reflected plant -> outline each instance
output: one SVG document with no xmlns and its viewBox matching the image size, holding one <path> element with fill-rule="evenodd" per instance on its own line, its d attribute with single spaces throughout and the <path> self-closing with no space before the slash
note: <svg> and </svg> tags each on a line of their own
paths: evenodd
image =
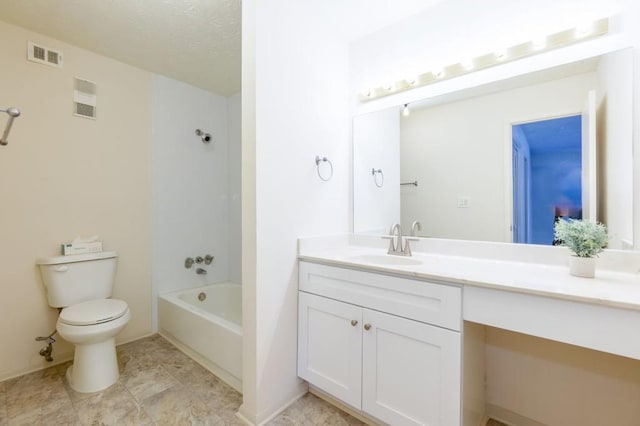
<svg viewBox="0 0 640 426">
<path fill-rule="evenodd" d="M 555 225 L 554 229 L 555 237 L 560 243 L 560 245 L 565 246 L 572 250 L 578 257 L 593 257 L 598 255 L 608 245 L 608 237 L 606 228 L 603 224 L 587 221 L 571 219 L 561 219 Z"/>
</svg>

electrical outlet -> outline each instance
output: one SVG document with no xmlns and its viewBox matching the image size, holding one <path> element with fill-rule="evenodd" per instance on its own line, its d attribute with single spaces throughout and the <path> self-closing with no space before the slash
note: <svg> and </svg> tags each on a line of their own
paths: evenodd
<svg viewBox="0 0 640 426">
<path fill-rule="evenodd" d="M 460 208 L 469 208 L 471 205 L 471 198 L 467 196 L 458 196 L 457 201 L 457 207 Z"/>
</svg>

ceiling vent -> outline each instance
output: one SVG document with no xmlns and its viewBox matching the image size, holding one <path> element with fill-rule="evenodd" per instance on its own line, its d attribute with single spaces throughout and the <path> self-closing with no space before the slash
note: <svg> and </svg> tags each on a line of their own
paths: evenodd
<svg viewBox="0 0 640 426">
<path fill-rule="evenodd" d="M 28 52 L 27 59 L 31 61 L 46 65 L 62 68 L 63 62 L 63 56 L 61 51 L 54 50 L 41 45 L 39 45 L 29 41 L 28 44 Z"/>
<path fill-rule="evenodd" d="M 74 78 L 74 115 L 81 117 L 95 119 L 96 117 L 96 103 L 97 99 L 96 92 L 96 83 L 86 80 L 78 78 Z"/>
</svg>

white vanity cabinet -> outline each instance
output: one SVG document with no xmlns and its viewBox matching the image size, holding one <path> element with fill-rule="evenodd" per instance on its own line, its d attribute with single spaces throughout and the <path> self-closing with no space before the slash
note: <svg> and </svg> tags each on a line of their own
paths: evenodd
<svg viewBox="0 0 640 426">
<path fill-rule="evenodd" d="M 313 385 L 347 404 L 391 425 L 440 425 L 447 426 L 460 424 L 461 378 L 461 289 L 456 287 L 300 261 L 298 337 L 298 375 Z"/>
</svg>

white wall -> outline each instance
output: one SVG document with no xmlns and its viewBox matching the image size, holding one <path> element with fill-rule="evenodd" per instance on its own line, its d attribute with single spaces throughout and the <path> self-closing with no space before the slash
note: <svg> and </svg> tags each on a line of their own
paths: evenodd
<svg viewBox="0 0 640 426">
<path fill-rule="evenodd" d="M 561 0 L 543 0 L 533 3 L 527 0 L 488 0 L 480 2 L 472 0 L 442 1 L 424 12 L 354 42 L 351 51 L 351 82 L 353 95 L 369 88 L 376 87 L 443 66 L 456 63 L 463 59 L 488 53 L 493 50 L 531 40 L 537 36 L 573 27 L 584 21 L 619 14 L 624 0 Z"/>
<path fill-rule="evenodd" d="M 52 365 L 38 354 L 43 342 L 34 342 L 34 337 L 46 335 L 55 329 L 58 311 L 48 306 L 43 285 L 35 262 L 37 258 L 59 255 L 61 244 L 79 235 L 88 236 L 99 234 L 106 250 L 116 250 L 119 254 L 114 296 L 125 300 L 130 306 L 132 318 L 118 338 L 119 342 L 136 339 L 151 333 L 151 165 L 149 156 L 151 136 L 151 74 L 124 64 L 50 38 L 0 22 L 0 47 L 3 65 L 0 69 L 0 108 L 16 106 L 23 112 L 14 122 L 7 146 L 0 147 L 0 242 L 0 339 L 3 345 L 0 357 L 0 380 Z M 73 77 L 88 79 L 97 83 L 97 120 L 72 116 Z M 26 61 L 27 40 L 64 51 L 64 68 L 56 68 Z M 53 355 L 56 363 L 70 359 L 74 348 L 62 339 L 57 339 Z M 0 121 L 3 130 L 6 116 L 2 114 Z"/>
<path fill-rule="evenodd" d="M 241 94 L 239 93 L 227 98 L 228 138 L 228 160 L 227 164 L 228 172 L 228 198 L 229 212 L 228 235 L 229 259 L 229 281 L 236 283 L 241 283 L 242 263 L 242 235 L 241 231 L 242 219 L 241 186 L 241 172 L 242 168 L 241 153 Z"/>
<path fill-rule="evenodd" d="M 326 14 L 324 4 L 283 0 L 269 2 L 243 1 L 243 135 L 243 309 L 244 315 L 243 404 L 239 412 L 254 423 L 260 423 L 307 389 L 296 374 L 297 322 L 297 270 L 296 249 L 298 236 L 347 232 L 349 223 L 350 157 L 348 98 L 347 42 L 336 40 L 327 26 L 333 17 Z M 335 176 L 328 182 L 321 181 L 316 174 L 315 155 L 326 156 L 333 162 Z M 255 217 L 244 210 L 251 209 L 255 202 Z M 250 247 L 255 234 L 255 248 Z"/>
<path fill-rule="evenodd" d="M 153 129 L 152 156 L 153 179 L 152 183 L 153 205 L 153 274 L 154 290 L 156 294 L 230 280 L 230 240 L 237 241 L 240 237 L 236 216 L 234 228 L 230 226 L 231 201 L 230 190 L 230 163 L 228 109 L 227 98 L 160 75 L 153 75 Z M 216 257 L 210 266 L 196 264 L 190 269 L 184 269 L 185 257 L 205 256 L 207 253 Z M 206 145 L 195 133 L 196 128 L 213 135 L 212 141 Z M 236 173 L 234 179 L 236 202 L 234 208 L 238 208 L 238 181 Z M 229 108 L 234 111 L 234 126 L 238 127 L 236 103 Z M 238 156 L 237 138 L 238 130 L 234 129 L 235 143 L 233 154 Z M 200 267 L 208 271 L 208 275 L 198 275 L 195 271 Z M 240 158 L 233 158 L 233 165 L 237 166 Z M 238 268 L 239 261 L 235 258 L 233 267 Z"/>
<path fill-rule="evenodd" d="M 628 89 L 633 86 L 633 52 L 629 49 L 625 50 L 607 55 L 601 60 L 598 72 L 598 100 L 599 106 L 597 112 L 598 176 L 601 181 L 598 185 L 598 219 L 607 225 L 611 238 L 609 248 L 628 248 L 633 242 L 633 145 L 624 142 L 633 139 L 633 91 Z"/>
<path fill-rule="evenodd" d="M 636 425 L 640 416 L 640 361 L 586 349 L 570 345 L 488 327 L 486 341 L 487 409 L 494 418 L 521 424 L 568 425 L 594 426 L 605 425 Z M 527 423 L 513 413 L 540 423 Z"/>
<path fill-rule="evenodd" d="M 510 200 L 506 195 L 510 188 L 510 169 L 511 143 L 510 124 L 581 113 L 588 91 L 597 85 L 595 73 L 587 73 L 558 80 L 414 111 L 401 120 L 401 175 L 403 181 L 419 180 L 419 187 L 402 188 L 402 225 L 410 225 L 413 220 L 420 220 L 423 226 L 422 235 L 433 237 L 491 241 L 510 241 Z M 457 208 L 458 196 L 470 197 L 470 208 Z"/>
<path fill-rule="evenodd" d="M 400 222 L 400 114 L 397 108 L 392 108 L 386 110 L 358 116 L 353 119 L 353 185 L 354 233 L 366 233 L 387 234 L 392 225 Z M 382 175 L 372 176 L 372 169 L 382 170 Z"/>
</svg>

